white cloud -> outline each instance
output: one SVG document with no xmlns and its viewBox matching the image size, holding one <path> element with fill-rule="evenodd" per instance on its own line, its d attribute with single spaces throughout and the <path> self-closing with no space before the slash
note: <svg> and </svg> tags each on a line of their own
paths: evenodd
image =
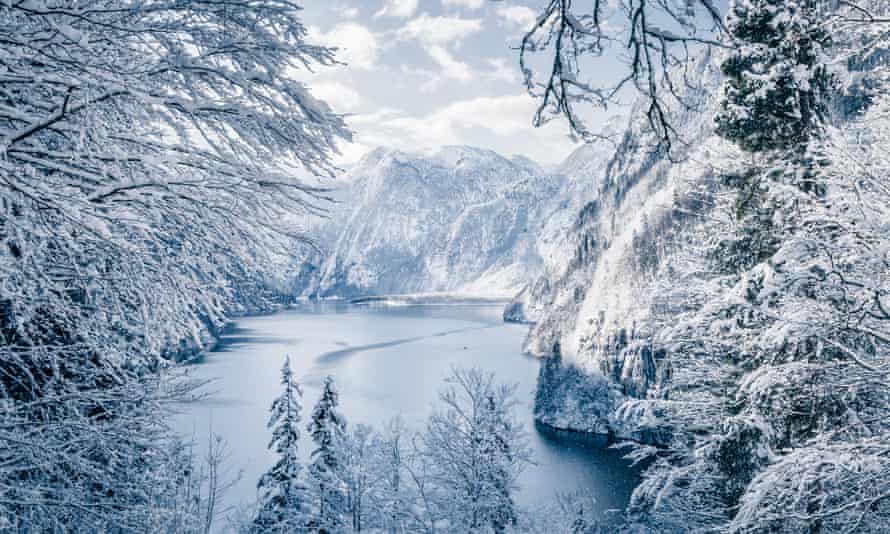
<svg viewBox="0 0 890 534">
<path fill-rule="evenodd" d="M 386 0 L 380 10 L 375 13 L 374 17 L 390 16 L 391 17 L 410 17 L 416 12 L 418 4 L 417 0 Z"/>
<path fill-rule="evenodd" d="M 438 67 L 436 70 L 402 68 L 404 73 L 420 75 L 428 79 L 418 88 L 423 92 L 430 92 L 437 89 L 443 80 L 450 79 L 466 83 L 476 78 L 471 66 L 455 58 L 445 45 L 481 31 L 483 22 L 478 19 L 467 19 L 458 17 L 432 16 L 424 13 L 410 21 L 397 31 L 395 36 L 398 41 L 417 40 Z"/>
<path fill-rule="evenodd" d="M 356 115 L 350 119 L 350 122 L 356 125 L 365 125 L 374 124 L 391 119 L 403 116 L 405 111 L 397 108 L 389 107 L 382 107 L 372 112 Z"/>
<path fill-rule="evenodd" d="M 362 103 L 361 95 L 351 87 L 335 81 L 321 81 L 312 83 L 311 90 L 314 95 L 328 103 L 336 112 L 348 112 L 357 109 Z"/>
<path fill-rule="evenodd" d="M 366 27 L 354 22 L 345 22 L 337 25 L 329 31 L 325 33 L 314 27 L 309 27 L 309 40 L 323 45 L 338 48 L 336 56 L 339 61 L 347 63 L 349 67 L 359 69 L 370 69 L 374 67 L 377 60 L 379 47 L 377 37 Z"/>
<path fill-rule="evenodd" d="M 501 58 L 493 58 L 486 61 L 488 67 L 483 70 L 477 69 L 465 62 L 459 60 L 443 47 L 435 45 L 424 48 L 436 64 L 435 69 L 412 68 L 405 65 L 401 65 L 401 72 L 406 75 L 420 78 L 424 80 L 418 87 L 422 93 L 429 93 L 440 89 L 442 83 L 449 79 L 465 84 L 476 81 L 491 81 L 509 83 L 518 83 L 518 70 L 511 66 L 510 62 Z"/>
<path fill-rule="evenodd" d="M 385 146 L 413 150 L 457 144 L 483 145 L 506 154 L 519 152 L 545 163 L 554 163 L 565 157 L 573 147 L 566 135 L 566 128 L 555 122 L 541 128 L 532 128 L 531 123 L 536 103 L 526 94 L 481 97 L 455 102 L 425 115 L 411 116 L 397 110 L 388 109 L 384 112 L 365 115 L 359 114 L 348 122 L 357 132 L 356 141 L 363 146 Z M 488 141 L 479 143 L 479 138 L 471 135 L 484 133 Z"/>
<path fill-rule="evenodd" d="M 443 47 L 439 46 L 432 46 L 427 50 L 433 60 L 438 64 L 441 69 L 441 73 L 444 77 L 464 82 L 469 82 L 474 78 L 470 68 L 467 64 L 456 59 Z"/>
<path fill-rule="evenodd" d="M 509 83 L 516 82 L 518 79 L 516 70 L 514 70 L 506 60 L 501 58 L 488 59 L 489 69 L 486 73 L 486 77 L 492 80 L 501 81 Z"/>
<path fill-rule="evenodd" d="M 481 8 L 484 4 L 486 0 L 442 0 L 442 6 L 459 6 L 464 7 L 470 9 L 477 9 Z"/>
<path fill-rule="evenodd" d="M 380 146 L 389 146 L 396 147 L 401 146 L 398 139 L 391 138 L 386 130 L 381 130 L 379 125 L 389 120 L 406 115 L 405 112 L 399 109 L 388 107 L 382 107 L 372 112 L 353 115 L 347 118 L 347 123 L 355 133 L 352 142 L 338 142 L 338 149 L 340 153 L 334 160 L 337 165 L 346 165 L 356 162 L 373 148 Z"/>
<path fill-rule="evenodd" d="M 459 129 L 470 128 L 486 129 L 498 135 L 508 135 L 531 127 L 532 114 L 534 109 L 534 102 L 529 96 L 522 94 L 496 97 L 481 97 L 455 102 L 413 122 L 409 119 L 403 124 L 412 130 L 429 124 L 430 137 L 439 136 L 453 142 L 459 142 Z"/>
<path fill-rule="evenodd" d="M 363 143 L 355 141 L 351 142 L 343 142 L 338 140 L 337 145 L 338 154 L 335 155 L 333 159 L 334 164 L 340 166 L 347 166 L 358 161 L 375 147 L 374 145 L 367 145 Z"/>
<path fill-rule="evenodd" d="M 496 9 L 496 13 L 501 19 L 513 25 L 526 29 L 531 29 L 537 20 L 537 13 L 528 7 L 515 5 L 499 5 Z"/>
<path fill-rule="evenodd" d="M 467 19 L 456 17 L 430 16 L 425 13 L 411 20 L 397 32 L 397 38 L 401 40 L 415 39 L 427 45 L 433 45 L 442 44 L 461 39 L 478 32 L 482 29 L 482 21 L 478 19 Z"/>
<path fill-rule="evenodd" d="M 342 5 L 340 6 L 335 6 L 334 9 L 335 13 L 340 17 L 344 19 L 353 19 L 358 17 L 361 11 L 356 7 L 351 7 Z"/>
</svg>

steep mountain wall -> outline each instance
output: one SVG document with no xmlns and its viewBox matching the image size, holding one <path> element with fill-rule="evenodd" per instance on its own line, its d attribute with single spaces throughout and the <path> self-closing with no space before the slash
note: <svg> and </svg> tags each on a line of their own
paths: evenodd
<svg viewBox="0 0 890 534">
<path fill-rule="evenodd" d="M 522 158 L 508 159 L 490 151 L 466 147 L 446 147 L 437 152 L 427 154 L 378 149 L 370 153 L 343 178 L 348 185 L 342 193 L 342 203 L 332 220 L 339 223 L 335 238 L 322 245 L 328 250 L 308 293 L 320 297 L 351 297 L 365 295 L 448 292 L 497 297 L 514 295 L 526 282 L 542 273 L 545 261 L 537 247 L 537 236 L 556 208 L 555 200 L 565 188 L 566 177 L 544 171 L 534 163 Z"/>
<path fill-rule="evenodd" d="M 560 279 L 570 267 L 576 252 L 577 224 L 584 207 L 595 202 L 599 195 L 602 175 L 616 149 L 616 144 L 605 141 L 601 143 L 583 145 L 573 152 L 556 170 L 556 174 L 564 177 L 564 185 L 557 198 L 553 199 L 549 215 L 540 227 L 537 235 L 536 246 L 543 261 L 543 271 L 540 276 L 530 279 L 505 310 L 504 317 L 507 321 L 533 324 L 541 319 L 552 305 L 555 294 L 553 283 Z M 613 132 L 618 129 L 610 125 L 605 130 Z M 616 133 L 615 137 L 619 142 L 623 136 Z"/>
<path fill-rule="evenodd" d="M 567 175 L 584 176 L 598 187 L 574 217 L 568 237 L 562 242 L 567 254 L 557 267 L 536 280 L 508 307 L 508 312 L 533 322 L 523 350 L 531 354 L 551 359 L 542 367 L 535 415 L 543 422 L 559 428 L 604 433 L 647 441 L 660 441 L 658 433 L 639 434 L 633 415 L 618 411 L 628 400 L 658 394 L 657 386 L 663 374 L 669 371 L 664 350 L 653 350 L 649 341 L 668 307 L 684 305 L 682 296 L 675 302 L 653 302 L 655 284 L 665 283 L 664 268 L 682 245 L 684 229 L 697 223 L 688 213 L 703 214 L 700 194 L 715 177 L 708 161 L 709 149 L 720 142 L 712 135 L 709 110 L 718 76 L 713 67 L 703 62 L 700 75 L 707 81 L 705 90 L 687 97 L 698 108 L 675 114 L 674 123 L 681 126 L 686 147 L 674 148 L 669 159 L 664 151 L 654 150 L 656 143 L 640 114 L 634 114 L 615 151 L 607 158 L 570 158 L 562 169 Z"/>
</svg>

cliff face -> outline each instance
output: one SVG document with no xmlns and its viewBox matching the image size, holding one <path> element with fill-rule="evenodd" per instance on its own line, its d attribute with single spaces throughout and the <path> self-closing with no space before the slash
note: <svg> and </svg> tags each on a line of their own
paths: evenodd
<svg viewBox="0 0 890 534">
<path fill-rule="evenodd" d="M 555 208 L 554 201 L 565 187 L 565 177 L 545 172 L 534 163 L 522 158 L 507 159 L 493 152 L 467 147 L 446 147 L 435 153 L 427 154 L 378 149 L 368 155 L 344 177 L 349 185 L 341 193 L 343 201 L 335 219 L 342 221 L 334 238 L 324 245 L 328 248 L 309 293 L 321 297 L 447 292 L 504 298 L 516 293 L 526 281 L 539 275 L 545 262 L 537 247 L 537 235 Z"/>
<path fill-rule="evenodd" d="M 653 348 L 652 337 L 660 322 L 669 318 L 671 308 L 686 306 L 681 290 L 673 293 L 670 301 L 656 300 L 657 288 L 670 282 L 670 262 L 679 260 L 684 233 L 697 222 L 687 214 L 702 213 L 701 194 L 715 178 L 707 162 L 710 150 L 721 142 L 712 134 L 708 111 L 719 79 L 711 65 L 703 64 L 700 71 L 712 90 L 690 95 L 699 109 L 675 114 L 674 124 L 681 125 L 686 147 L 673 150 L 669 159 L 664 152 L 654 150 L 655 140 L 638 114 L 634 114 L 618 144 L 608 157 L 585 158 L 579 153 L 562 167 L 565 174 L 585 177 L 597 187 L 574 216 L 563 245 L 568 254 L 517 296 L 507 309 L 511 316 L 534 322 L 524 345 L 525 352 L 552 360 L 542 367 L 535 413 L 540 421 L 560 428 L 603 433 L 645 441 L 658 441 L 664 437 L 660 431 L 638 431 L 641 415 L 632 413 L 633 399 L 658 394 L 658 385 L 669 371 L 666 350 Z"/>
<path fill-rule="evenodd" d="M 669 155 L 652 150 L 655 142 L 642 113 L 632 113 L 616 148 L 605 153 L 584 146 L 565 162 L 559 171 L 573 182 L 592 184 L 593 190 L 584 193 L 585 203 L 571 214 L 566 235 L 553 241 L 559 250 L 543 274 L 524 288 L 506 308 L 505 318 L 533 323 L 523 348 L 527 353 L 549 359 L 540 376 L 535 414 L 540 421 L 564 429 L 603 433 L 645 441 L 664 441 L 670 429 L 652 428 L 652 415 L 637 409 L 636 399 L 662 397 L 661 386 L 671 377 L 671 358 L 681 357 L 656 338 L 681 312 L 702 306 L 702 281 L 714 278 L 699 265 L 694 250 L 711 239 L 706 221 L 724 216 L 710 211 L 723 155 L 732 152 L 726 142 L 713 133 L 713 120 L 720 96 L 721 74 L 712 58 L 702 58 L 696 76 L 702 86 L 683 97 L 690 107 L 669 113 L 680 138 Z M 871 103 L 875 88 L 887 83 L 883 70 L 874 68 L 887 62 L 887 53 L 870 53 L 847 66 L 858 75 L 847 80 L 834 105 L 839 117 L 851 117 Z"/>
</svg>

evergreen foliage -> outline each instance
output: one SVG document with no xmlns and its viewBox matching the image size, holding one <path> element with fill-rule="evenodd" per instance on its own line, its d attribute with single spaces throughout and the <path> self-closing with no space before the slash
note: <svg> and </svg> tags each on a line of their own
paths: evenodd
<svg viewBox="0 0 890 534">
<path fill-rule="evenodd" d="M 717 133 L 748 152 L 795 151 L 805 148 L 813 137 L 818 135 L 828 113 L 828 98 L 832 83 L 825 61 L 827 50 L 832 44 L 824 25 L 826 12 L 822 8 L 826 3 L 821 0 L 737 0 L 732 2 L 726 22 L 733 47 L 721 65 L 725 77 L 723 99 L 716 117 Z"/>
<path fill-rule="evenodd" d="M 281 394 L 273 400 L 270 409 L 271 414 L 267 426 L 272 429 L 273 435 L 268 447 L 276 452 L 279 457 L 275 465 L 260 478 L 258 485 L 260 496 L 259 509 L 253 525 L 256 532 L 263 532 L 287 534 L 305 531 L 309 522 L 309 498 L 305 484 L 301 479 L 302 466 L 298 454 L 300 433 L 299 429 L 302 391 L 295 379 L 290 364 L 290 358 L 286 357 L 281 370 L 281 384 L 283 388 Z"/>
<path fill-rule="evenodd" d="M 310 479 L 315 497 L 315 504 L 313 528 L 330 532 L 337 532 L 343 525 L 346 508 L 346 496 L 341 482 L 340 473 L 342 466 L 342 453 L 346 432 L 346 420 L 338 411 L 338 395 L 332 376 L 325 377 L 322 394 L 315 406 L 307 429 L 315 446 L 311 454 L 311 462 L 309 466 Z"/>
</svg>

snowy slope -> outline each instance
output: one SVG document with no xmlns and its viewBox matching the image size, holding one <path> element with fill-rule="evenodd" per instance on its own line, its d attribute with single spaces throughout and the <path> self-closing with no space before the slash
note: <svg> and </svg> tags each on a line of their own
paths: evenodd
<svg viewBox="0 0 890 534">
<path fill-rule="evenodd" d="M 664 436 L 639 434 L 633 399 L 660 396 L 659 386 L 671 372 L 669 347 L 664 347 L 657 336 L 684 309 L 695 306 L 699 295 L 694 284 L 679 278 L 687 253 L 709 237 L 699 234 L 707 219 L 725 216 L 710 212 L 710 198 L 729 146 L 713 132 L 713 118 L 720 93 L 720 70 L 706 57 L 698 65 L 701 88 L 684 96 L 693 109 L 674 111 L 672 120 L 686 144 L 676 147 L 671 159 L 652 150 L 654 140 L 641 113 L 632 114 L 618 147 L 605 155 L 586 146 L 567 160 L 559 170 L 573 182 L 597 184 L 573 219 L 570 231 L 553 248 L 564 251 L 545 273 L 513 300 L 505 314 L 534 323 L 523 347 L 527 353 L 550 359 L 540 377 L 536 413 L 539 420 L 557 427 L 583 431 L 603 432 L 646 441 L 657 441 Z M 877 82 L 867 78 L 850 80 L 852 87 L 839 102 L 839 108 L 849 113 L 867 103 L 868 86 Z"/>
<path fill-rule="evenodd" d="M 323 245 L 327 253 L 309 293 L 319 297 L 349 297 L 367 295 L 446 292 L 495 297 L 509 297 L 542 272 L 545 261 L 537 247 L 537 236 L 549 218 L 565 185 L 565 177 L 546 173 L 536 164 L 524 158 L 508 159 L 490 151 L 467 147 L 446 147 L 433 153 L 408 153 L 396 150 L 376 149 L 364 157 L 342 180 L 348 186 L 341 192 L 342 202 L 331 218 L 337 228 L 336 237 Z"/>
<path fill-rule="evenodd" d="M 609 155 L 577 153 L 563 165 L 562 172 L 580 181 L 584 176 L 597 187 L 574 217 L 571 230 L 559 245 L 565 252 L 565 258 L 532 284 L 511 306 L 524 308 L 533 323 L 523 350 L 531 354 L 555 359 L 560 365 L 548 364 L 549 373 L 542 373 L 536 410 L 539 420 L 557 427 L 586 431 L 607 432 L 630 438 L 652 440 L 656 437 L 636 435 L 633 421 L 619 420 L 618 409 L 626 400 L 656 394 L 651 390 L 665 371 L 664 351 L 652 349 L 651 336 L 661 315 L 653 312 L 666 304 L 652 301 L 654 285 L 665 278 L 658 271 L 675 252 L 676 238 L 690 222 L 685 215 L 684 203 L 692 201 L 687 195 L 714 178 L 707 164 L 709 151 L 720 142 L 711 134 L 710 113 L 700 111 L 712 104 L 706 91 L 689 97 L 698 99 L 701 109 L 675 117 L 691 147 L 682 153 L 684 159 L 680 164 L 653 150 L 654 141 L 643 118 L 634 113 L 617 147 Z M 702 74 L 716 87 L 717 75 L 710 66 L 703 63 Z"/>
<path fill-rule="evenodd" d="M 533 323 L 541 319 L 546 309 L 552 305 L 553 290 L 552 282 L 560 278 L 571 267 L 575 246 L 573 242 L 584 205 L 595 201 L 599 194 L 599 187 L 602 174 L 615 150 L 615 145 L 607 141 L 599 143 L 583 145 L 574 151 L 555 172 L 562 177 L 562 188 L 550 204 L 548 215 L 537 233 L 536 248 L 544 262 L 542 275 L 529 279 L 528 283 L 515 297 L 504 313 L 505 320 L 526 323 Z M 603 129 L 607 132 L 614 128 L 608 127 Z"/>
</svg>

